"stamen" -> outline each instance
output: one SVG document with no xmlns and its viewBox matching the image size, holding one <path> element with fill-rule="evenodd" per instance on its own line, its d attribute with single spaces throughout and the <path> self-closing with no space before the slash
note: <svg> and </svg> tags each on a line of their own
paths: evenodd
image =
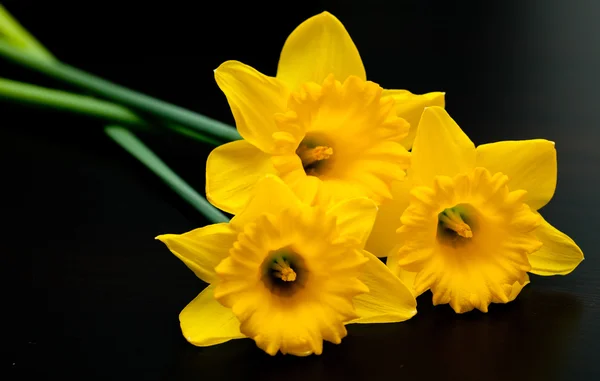
<svg viewBox="0 0 600 381">
<path fill-rule="evenodd" d="M 272 275 L 286 282 L 292 282 L 296 280 L 296 274 L 294 270 L 290 266 L 289 262 L 286 260 L 281 258 L 277 258 L 271 267 L 274 271 Z"/>
<path fill-rule="evenodd" d="M 297 150 L 297 154 L 300 158 L 302 162 L 304 168 L 308 167 L 318 161 L 326 160 L 330 158 L 333 154 L 333 148 L 326 146 L 318 146 L 310 148 L 302 144 Z"/>
<path fill-rule="evenodd" d="M 451 229 L 456 232 L 460 236 L 466 238 L 472 238 L 473 234 L 471 228 L 468 224 L 464 222 L 460 214 L 450 208 L 445 210 L 439 214 L 439 221 L 443 223 L 447 228 Z"/>
</svg>

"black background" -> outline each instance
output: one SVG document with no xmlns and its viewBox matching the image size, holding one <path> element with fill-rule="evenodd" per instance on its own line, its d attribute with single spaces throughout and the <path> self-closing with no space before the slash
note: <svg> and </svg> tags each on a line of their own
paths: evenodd
<svg viewBox="0 0 600 381">
<path fill-rule="evenodd" d="M 0 255 L 2 274 L 2 345 L 8 347 L 3 366 L 15 380 L 36 376 L 75 376 L 81 379 L 117 380 L 286 379 L 438 379 L 508 380 L 597 379 L 600 375 L 596 356 L 600 351 L 598 228 L 600 160 L 598 114 L 600 23 L 600 3 L 589 1 L 503 1 L 499 2 L 401 1 L 204 2 L 171 0 L 167 2 L 129 1 L 5 0 L 1 1 L 44 45 L 63 61 L 116 82 L 229 123 L 234 122 L 224 97 L 215 84 L 212 70 L 225 60 L 236 59 L 274 76 L 279 53 L 288 34 L 304 19 L 328 9 L 345 24 L 360 52 L 369 78 L 388 88 L 405 88 L 414 92 L 447 91 L 447 109 L 475 143 L 543 137 L 555 141 L 559 159 L 559 181 L 554 199 L 541 211 L 549 221 L 578 242 L 587 258 L 570 276 L 547 278 L 535 276 L 514 304 L 491 306 L 489 313 L 454 314 L 448 306 L 432 307 L 430 293 L 419 298 L 419 315 L 404 324 L 349 326 L 349 335 L 340 346 L 326 345 L 324 355 L 305 358 L 286 356 L 268 357 L 246 339 L 208 348 L 197 348 L 186 342 L 179 331 L 178 313 L 205 286 L 154 237 L 163 232 L 184 232 L 207 222 L 143 167 L 103 135 L 100 121 L 0 103 L 0 161 L 2 192 Z M 196 189 L 204 189 L 204 164 L 210 148 L 182 137 L 139 136 Z M 58 84 L 0 61 L 0 76 L 53 86 Z"/>
</svg>

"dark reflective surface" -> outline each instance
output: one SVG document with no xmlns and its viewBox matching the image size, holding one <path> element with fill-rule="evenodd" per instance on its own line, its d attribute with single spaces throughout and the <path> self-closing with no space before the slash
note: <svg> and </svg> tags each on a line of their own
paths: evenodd
<svg viewBox="0 0 600 381">
<path fill-rule="evenodd" d="M 414 92 L 447 91 L 447 109 L 476 144 L 502 140 L 544 137 L 557 142 L 560 177 L 555 198 L 542 212 L 546 219 L 578 241 L 587 258 L 569 277 L 535 278 L 513 304 L 491 306 L 489 314 L 456 315 L 446 306 L 432 308 L 429 293 L 419 298 L 419 315 L 404 324 L 351 326 L 341 346 L 327 345 L 323 356 L 304 358 L 266 356 L 247 339 L 209 348 L 197 348 L 184 341 L 178 326 L 178 312 L 205 286 L 154 238 L 159 233 L 187 231 L 206 222 L 145 169 L 103 136 L 99 122 L 1 104 L 0 165 L 2 172 L 2 272 L 3 324 L 4 366 L 14 379 L 74 375 L 87 379 L 111 380 L 284 379 L 436 379 L 510 380 L 597 379 L 600 373 L 596 358 L 600 350 L 600 291 L 597 223 L 600 152 L 597 148 L 600 134 L 597 118 L 600 26 L 596 22 L 600 4 L 581 1 L 531 1 L 466 6 L 434 1 L 305 2 L 282 9 L 281 4 L 215 3 L 203 9 L 184 1 L 172 1 L 160 7 L 137 1 L 48 2 L 7 0 L 2 2 L 62 60 L 134 88 L 231 123 L 232 119 L 226 101 L 212 79 L 212 70 L 226 59 L 238 59 L 274 75 L 280 48 L 290 31 L 304 19 L 327 8 L 343 21 L 358 46 L 369 78 L 389 88 L 407 88 Z M 208 148 L 180 137 L 140 136 L 196 189 L 203 189 L 203 171 Z M 27 72 L 1 64 L 0 76 L 54 85 Z"/>
</svg>

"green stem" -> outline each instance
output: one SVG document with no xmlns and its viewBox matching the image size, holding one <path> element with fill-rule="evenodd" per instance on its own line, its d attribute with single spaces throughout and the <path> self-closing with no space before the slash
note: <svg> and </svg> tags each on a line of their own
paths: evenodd
<svg viewBox="0 0 600 381">
<path fill-rule="evenodd" d="M 95 117 L 128 125 L 145 125 L 145 121 L 126 108 L 112 103 L 87 96 L 73 94 L 68 92 L 57 90 L 49 89 L 29 84 L 2 78 L 0 78 L 0 99 L 42 107 L 47 107 L 63 111 L 68 111 L 76 113 Z"/>
<path fill-rule="evenodd" d="M 141 111 L 196 130 L 201 133 L 211 135 L 225 141 L 239 140 L 241 138 L 237 130 L 223 123 L 186 109 L 131 90 L 62 63 L 39 59 L 15 48 L 5 41 L 0 41 L 0 54 L 10 61 L 38 72 L 91 92 L 95 94 L 131 108 Z"/>
<path fill-rule="evenodd" d="M 214 223 L 228 222 L 230 219 L 214 207 L 174 172 L 133 134 L 126 129 L 118 126 L 106 126 L 105 133 L 123 148 L 135 157 L 159 177 L 185 200 L 204 215 L 209 220 Z"/>
<path fill-rule="evenodd" d="M 40 59 L 45 60 L 54 61 L 55 59 L 50 52 L 29 33 L 0 3 L 0 36 L 9 39 L 11 43 L 26 51 L 28 54 L 35 55 Z"/>
<path fill-rule="evenodd" d="M 56 109 L 62 111 L 67 111 L 129 126 L 143 127 L 148 130 L 150 127 L 146 121 L 135 113 L 124 107 L 119 105 L 95 98 L 42 87 L 16 81 L 0 78 L 0 101 L 10 101 L 31 106 Z M 184 127 L 167 123 L 166 127 L 175 132 L 215 146 L 222 144 L 221 142 Z"/>
<path fill-rule="evenodd" d="M 16 62 L 49 75 L 90 90 L 85 84 L 95 84 L 101 88 L 96 93 L 115 91 L 119 94 L 143 100 L 149 98 L 151 107 L 153 101 L 171 109 L 171 113 L 183 110 L 183 114 L 189 118 L 193 117 L 207 129 L 216 126 L 216 130 L 223 130 L 222 136 L 212 131 L 212 135 L 220 136 L 226 140 L 235 140 L 240 138 L 235 129 L 205 117 L 153 99 L 58 63 L 52 55 L 32 36 L 0 5 L 0 38 L 4 34 L 10 36 L 13 42 L 26 49 L 23 53 L 6 42 L 0 41 L 0 54 L 6 53 L 6 57 Z M 0 78 L 0 100 L 17 101 L 31 106 L 52 107 L 56 109 L 69 111 L 137 126 L 146 126 L 146 122 L 136 114 L 124 107 L 94 98 L 82 96 L 8 80 Z M 178 176 L 133 134 L 124 128 L 116 126 L 106 126 L 105 133 L 155 173 L 183 198 L 210 220 L 216 223 L 230 221 L 227 217 L 217 209 Z M 177 124 L 167 124 L 167 127 L 174 131 L 214 145 L 220 145 L 221 143 L 202 134 L 203 128 L 194 127 L 201 132 L 196 132 Z M 51 70 L 53 64 L 67 72 L 71 71 L 71 76 L 62 77 Z"/>
</svg>

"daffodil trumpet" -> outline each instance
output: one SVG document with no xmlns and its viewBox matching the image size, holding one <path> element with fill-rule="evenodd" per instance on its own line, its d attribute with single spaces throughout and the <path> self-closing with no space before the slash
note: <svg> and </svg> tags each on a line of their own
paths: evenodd
<svg viewBox="0 0 600 381">
<path fill-rule="evenodd" d="M 310 199 L 319 204 L 334 203 L 348 198 L 367 197 L 379 203 L 392 197 L 390 183 L 403 178 L 410 163 L 409 152 L 421 113 L 426 106 L 444 106 L 444 94 L 438 91 L 418 96 L 405 90 L 388 90 L 371 81 L 367 81 L 364 67 L 357 49 L 342 23 L 326 11 L 307 20 L 297 27 L 287 39 L 281 53 L 276 77 L 268 76 L 238 61 L 226 61 L 215 70 L 216 82 L 226 96 L 243 140 L 229 143 L 216 148 L 207 160 L 206 189 L 208 200 L 222 210 L 235 214 L 243 208 L 256 182 L 267 174 L 277 175 L 301 198 Z"/>
<path fill-rule="evenodd" d="M 432 290 L 434 304 L 449 304 L 458 314 L 476 309 L 487 313 L 490 303 L 506 303 L 515 299 L 525 285 L 529 283 L 528 273 L 540 275 L 565 275 L 574 270 L 583 259 L 583 253 L 572 239 L 552 226 L 538 212 L 554 195 L 557 177 L 556 151 L 554 142 L 541 139 L 518 141 L 507 141 L 475 146 L 444 109 L 432 107 L 425 110 L 421 119 L 412 151 L 412 164 L 405 181 L 393 185 L 393 200 L 382 204 L 372 233 L 366 247 L 380 257 L 387 257 L 387 266 L 411 288 L 416 297 L 427 290 Z"/>
<path fill-rule="evenodd" d="M 301 200 L 277 177 L 270 175 L 259 181 L 246 208 L 229 222 L 211 225 L 180 235 L 168 234 L 157 237 L 201 279 L 210 285 L 180 313 L 181 328 L 186 339 L 194 345 L 205 346 L 222 343 L 232 339 L 252 338 L 261 349 L 272 356 L 279 352 L 300 356 L 323 353 L 323 340 L 338 344 L 347 333 L 345 325 L 351 323 L 397 322 L 409 319 L 416 313 L 416 302 L 410 290 L 376 257 L 363 249 L 377 213 L 377 206 L 372 200 L 361 198 L 345 200 L 332 206 L 313 206 Z"/>
</svg>

